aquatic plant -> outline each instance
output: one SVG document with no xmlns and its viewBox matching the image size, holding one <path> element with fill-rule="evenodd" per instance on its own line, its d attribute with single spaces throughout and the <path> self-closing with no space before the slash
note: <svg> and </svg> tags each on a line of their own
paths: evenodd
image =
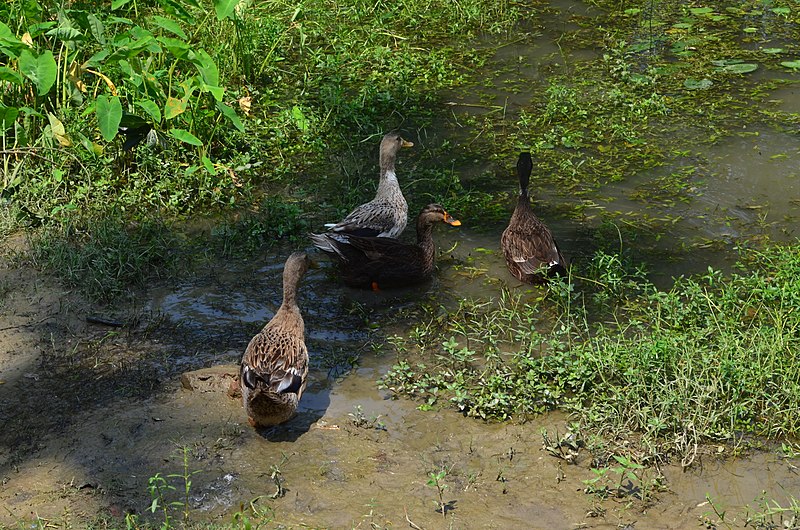
<svg viewBox="0 0 800 530">
<path fill-rule="evenodd" d="M 430 406 L 451 404 L 466 415 L 487 419 L 519 418 L 557 408 L 571 412 L 584 427 L 638 439 L 642 461 L 676 455 L 689 467 L 706 441 L 738 442 L 745 433 L 771 438 L 795 437 L 800 430 L 796 415 L 788 413 L 800 407 L 800 369 L 795 361 L 800 320 L 793 308 L 800 302 L 800 284 L 795 276 L 800 268 L 800 258 L 792 247 L 774 247 L 762 252 L 748 251 L 740 263 L 743 272 L 726 275 L 711 269 L 706 274 L 678 279 L 672 289 L 660 291 L 636 273 L 618 269 L 619 261 L 600 257 L 570 285 L 557 282 L 543 298 L 524 300 L 522 295 L 507 293 L 493 301 L 464 300 L 446 321 L 424 316 L 419 326 L 427 332 L 407 335 L 402 357 L 380 383 L 397 394 L 408 394 Z M 414 350 L 425 360 L 415 360 Z"/>
</svg>

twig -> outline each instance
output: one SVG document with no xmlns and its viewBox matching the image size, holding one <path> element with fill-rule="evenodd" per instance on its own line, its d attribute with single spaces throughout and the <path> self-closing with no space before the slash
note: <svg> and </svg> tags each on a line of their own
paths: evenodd
<svg viewBox="0 0 800 530">
<path fill-rule="evenodd" d="M 123 327 L 126 323 L 119 321 L 109 319 L 102 317 L 90 315 L 86 317 L 86 322 L 93 324 L 98 324 L 107 326 L 112 327 Z"/>
<path fill-rule="evenodd" d="M 416 530 L 423 530 L 422 528 L 410 520 L 407 510 L 406 506 L 404 506 L 404 512 L 406 520 L 410 526 L 412 528 Z"/>
</svg>

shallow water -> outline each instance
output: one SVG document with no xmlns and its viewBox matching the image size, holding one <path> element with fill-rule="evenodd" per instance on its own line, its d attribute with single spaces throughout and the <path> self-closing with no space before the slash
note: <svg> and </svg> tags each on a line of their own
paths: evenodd
<svg viewBox="0 0 800 530">
<path fill-rule="evenodd" d="M 385 344 L 387 335 L 407 333 L 412 324 L 401 316 L 423 299 L 447 305 L 464 297 L 497 298 L 503 286 L 526 290 L 508 274 L 498 248 L 501 225 L 493 227 L 436 227 L 439 271 L 431 282 L 408 289 L 376 293 L 349 289 L 338 284 L 325 257 L 304 279 L 300 295 L 312 365 L 298 416 L 283 427 L 257 432 L 248 426 L 239 401 L 226 397 L 224 387 L 208 392 L 182 390 L 176 378 L 166 381 L 159 396 L 138 401 L 121 398 L 94 408 L 80 402 L 62 428 L 37 438 L 33 457 L 17 461 L 0 452 L 7 513 L 0 513 L 0 523 L 13 523 L 33 510 L 54 516 L 68 506 L 76 517 L 100 512 L 149 514 L 148 480 L 155 474 L 182 475 L 184 463 L 193 475 L 189 502 L 195 518 L 229 521 L 232 514 L 251 501 L 274 511 L 275 522 L 291 526 L 334 527 L 406 527 L 409 521 L 426 528 L 614 528 L 628 523 L 640 528 L 696 528 L 704 519 L 719 520 L 705 497 L 711 497 L 732 527 L 742 527 L 744 505 L 753 506 L 762 491 L 785 506 L 800 489 L 797 459 L 782 459 L 775 451 L 727 458 L 727 453 L 703 454 L 687 473 L 676 465 L 662 467 L 669 490 L 655 494 L 658 502 L 645 508 L 612 499 L 603 503 L 583 491 L 592 474 L 590 456 L 584 450 L 573 467 L 549 455 L 542 447 L 541 429 L 564 432 L 567 418 L 555 412 L 522 424 L 479 422 L 447 409 L 421 412 L 414 401 L 392 399 L 375 384 L 396 361 Z M 640 255 L 662 286 L 674 276 L 732 265 L 737 247 L 766 236 L 779 242 L 795 238 L 800 202 L 797 135 L 750 125 L 739 134 L 709 143 L 699 140 L 671 165 L 598 188 L 584 219 L 563 218 L 559 206 L 577 201 L 549 187 L 534 190 L 534 206 L 552 229 L 569 260 L 587 259 L 595 245 L 592 229 L 601 215 L 612 211 L 618 223 L 640 225 L 641 217 L 663 219 L 670 229 L 643 242 L 623 239 L 622 246 L 643 245 Z M 224 260 L 179 285 L 153 287 L 144 313 L 161 315 L 174 332 L 135 347 L 153 350 L 178 343 L 164 354 L 173 371 L 229 364 L 233 372 L 249 339 L 273 315 L 281 301 L 280 277 L 284 259 L 293 248 L 278 248 L 255 260 Z M 542 34 L 530 44 L 514 43 L 498 46 L 490 69 L 506 69 L 493 83 L 454 99 L 453 117 L 491 112 L 516 113 L 530 101 L 526 89 L 544 83 L 547 70 L 596 57 L 597 50 L 567 50 L 558 43 L 561 33 L 578 29 L 572 16 L 592 17 L 595 11 L 585 3 L 558 1 L 556 14 L 529 30 Z M 41 367 L 19 352 L 50 349 L 53 336 L 44 333 L 33 342 L 14 344 L 4 367 L 0 396 L 4 404 L 17 399 L 17 380 L 28 390 L 27 376 L 40 377 Z M 652 201 L 639 192 L 682 167 L 690 167 L 684 202 Z M 508 175 L 509 214 L 514 203 L 513 161 L 481 160 L 461 174 L 465 182 L 486 173 Z M 777 111 L 800 112 L 800 91 L 787 85 L 771 94 Z M 447 516 L 436 512 L 437 490 L 428 484 L 430 473 L 445 469 Z M 468 142 L 475 133 L 452 125 L 428 132 L 432 138 Z M 270 500 L 276 486 L 274 476 L 286 491 L 283 496 Z M 123 361 L 135 349 L 120 339 Z M 34 288 L 25 309 L 42 299 Z M 55 308 L 62 293 L 52 290 Z M 180 477 L 169 480 L 180 489 Z M 165 500 L 180 502 L 177 493 Z"/>
</svg>

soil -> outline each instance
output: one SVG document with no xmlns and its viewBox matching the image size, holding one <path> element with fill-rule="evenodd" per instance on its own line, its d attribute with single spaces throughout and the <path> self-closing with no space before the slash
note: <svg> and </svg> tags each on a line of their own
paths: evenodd
<svg viewBox="0 0 800 530">
<path fill-rule="evenodd" d="M 724 512 L 724 527 L 740 528 L 762 491 L 786 507 L 788 496 L 800 491 L 796 462 L 767 451 L 733 459 L 728 448 L 707 452 L 685 473 L 678 465 L 663 466 L 664 487 L 616 498 L 602 499 L 586 492 L 585 480 L 593 478 L 591 455 L 582 449 L 571 463 L 553 456 L 544 448 L 542 431 L 566 433 L 568 419 L 557 412 L 522 423 L 484 423 L 448 410 L 420 411 L 416 402 L 393 399 L 375 383 L 394 360 L 362 350 L 370 327 L 364 315 L 376 318 L 409 302 L 401 296 L 354 292 L 325 281 L 325 270 L 312 271 L 301 291 L 313 368 L 299 414 L 287 424 L 260 432 L 249 428 L 240 403 L 230 392 L 239 357 L 250 337 L 271 315 L 279 303 L 280 252 L 262 262 L 221 266 L 189 281 L 151 289 L 124 306 L 99 307 L 32 269 L 3 264 L 0 270 L 0 481 L 0 526 L 14 527 L 33 520 L 82 526 L 102 515 L 121 528 L 127 513 L 161 524 L 165 517 L 160 507 L 152 514 L 149 484 L 165 480 L 159 499 L 178 522 L 187 506 L 190 520 L 230 523 L 237 512 L 257 510 L 275 526 L 347 528 L 680 528 L 715 527 Z M 356 368 L 343 372 L 333 356 L 360 355 Z M 441 496 L 430 474 L 443 471 Z M 421 287 L 428 297 L 441 285 Z M 657 473 L 652 467 L 645 476 L 651 480 Z"/>
</svg>

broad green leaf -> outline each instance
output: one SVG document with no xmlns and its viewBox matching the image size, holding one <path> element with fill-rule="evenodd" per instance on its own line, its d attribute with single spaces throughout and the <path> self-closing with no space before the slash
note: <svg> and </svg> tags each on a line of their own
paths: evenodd
<svg viewBox="0 0 800 530">
<path fill-rule="evenodd" d="M 9 26 L 4 23 L 0 20 L 0 38 L 12 39 L 16 39 L 15 35 L 9 27 Z"/>
<path fill-rule="evenodd" d="M 19 114 L 19 109 L 15 107 L 8 107 L 0 103 L 0 131 L 4 131 L 12 127 L 14 122 Z"/>
<path fill-rule="evenodd" d="M 152 20 L 155 25 L 185 40 L 189 38 L 178 23 L 170 19 L 161 16 L 155 15 Z"/>
<path fill-rule="evenodd" d="M 62 41 L 67 42 L 77 40 L 83 36 L 82 32 L 76 28 L 72 27 L 63 26 L 59 26 L 48 31 L 45 35 L 54 37 Z"/>
<path fill-rule="evenodd" d="M 214 168 L 213 164 L 210 159 L 206 156 L 202 156 L 201 160 L 208 173 L 212 175 L 216 175 L 218 171 Z"/>
<path fill-rule="evenodd" d="M 122 116 L 122 106 L 119 96 L 110 97 L 106 95 L 99 95 L 96 100 L 96 111 L 99 127 L 104 140 L 110 142 L 116 136 Z"/>
<path fill-rule="evenodd" d="M 173 128 L 169 132 L 170 135 L 175 138 L 182 142 L 199 147 L 203 145 L 201 141 L 195 136 L 186 130 Z"/>
<path fill-rule="evenodd" d="M 704 15 L 709 14 L 713 12 L 713 8 L 703 7 L 701 8 L 690 8 L 690 12 L 694 15 Z"/>
<path fill-rule="evenodd" d="M 44 95 L 49 92 L 56 80 L 57 74 L 57 66 L 52 52 L 48 50 L 43 53 L 38 57 L 34 57 L 29 50 L 23 50 L 19 58 L 19 67 L 21 72 L 35 84 L 39 95 Z"/>
<path fill-rule="evenodd" d="M 135 105 L 143 109 L 148 116 L 157 124 L 161 122 L 161 112 L 158 106 L 154 101 L 150 100 L 139 100 L 134 102 L 134 106 Z"/>
<path fill-rule="evenodd" d="M 132 0 L 112 0 L 111 7 L 112 11 L 118 9 L 131 1 Z"/>
<path fill-rule="evenodd" d="M 191 48 L 189 44 L 182 40 L 170 37 L 158 37 L 157 40 L 171 53 L 178 59 L 188 59 Z"/>
<path fill-rule="evenodd" d="M 683 84 L 686 89 L 693 90 L 701 90 L 709 88 L 713 85 L 712 81 L 706 78 L 701 79 L 699 80 L 690 78 L 685 80 Z"/>
<path fill-rule="evenodd" d="M 748 63 L 741 63 L 739 64 L 731 64 L 724 66 L 722 66 L 719 70 L 726 73 L 731 73 L 740 74 L 749 73 L 754 71 L 758 68 L 758 64 Z"/>
<path fill-rule="evenodd" d="M 188 10 L 184 7 L 183 2 L 179 2 L 175 0 L 159 0 L 159 2 L 167 13 L 174 16 L 185 23 L 193 26 L 196 22 L 194 18 Z"/>
<path fill-rule="evenodd" d="M 788 15 L 791 13 L 791 9 L 787 7 L 777 7 L 775 8 L 771 8 L 770 10 L 774 13 L 780 15 Z"/>
<path fill-rule="evenodd" d="M 108 56 L 110 52 L 107 50 L 101 50 L 95 54 L 82 64 L 82 69 L 91 68 L 95 68 L 99 66 Z"/>
<path fill-rule="evenodd" d="M 189 60 L 195 65 L 204 81 L 207 85 L 218 86 L 219 84 L 219 71 L 214 61 L 205 50 L 201 49 L 191 52 L 189 55 Z"/>
<path fill-rule="evenodd" d="M 214 5 L 216 13 L 218 20 L 222 20 L 229 17 L 233 12 L 236 6 L 239 2 L 239 0 L 214 0 Z"/>
<path fill-rule="evenodd" d="M 88 21 L 90 30 L 95 39 L 99 44 L 104 45 L 106 44 L 106 41 L 104 31 L 104 25 L 96 15 L 90 12 L 87 16 Z"/>
<path fill-rule="evenodd" d="M 215 100 L 218 102 L 222 101 L 224 94 L 224 88 L 215 86 L 208 85 L 204 83 L 200 85 L 201 92 L 207 92 L 211 93 Z"/>
<path fill-rule="evenodd" d="M 792 61 L 786 61 L 779 63 L 783 66 L 787 68 L 794 69 L 800 69 L 800 59 Z"/>
<path fill-rule="evenodd" d="M 173 97 L 169 97 L 166 102 L 165 106 L 164 117 L 167 121 L 185 112 L 187 105 L 187 101 L 178 99 Z"/>
<path fill-rule="evenodd" d="M 22 85 L 24 82 L 24 78 L 17 72 L 7 67 L 0 67 L 0 81 L 3 81 L 19 85 Z"/>
<path fill-rule="evenodd" d="M 244 132 L 245 130 L 243 123 L 233 108 L 220 101 L 219 100 L 216 104 L 217 109 L 230 121 L 232 125 L 241 132 Z"/>
<path fill-rule="evenodd" d="M 757 28 L 751 27 L 747 27 L 743 29 L 743 32 L 750 34 L 755 33 L 757 32 Z"/>
<path fill-rule="evenodd" d="M 779 48 L 765 48 L 761 50 L 763 52 L 769 54 L 778 54 L 783 52 L 785 48 L 781 48 L 777 47 Z"/>
</svg>

